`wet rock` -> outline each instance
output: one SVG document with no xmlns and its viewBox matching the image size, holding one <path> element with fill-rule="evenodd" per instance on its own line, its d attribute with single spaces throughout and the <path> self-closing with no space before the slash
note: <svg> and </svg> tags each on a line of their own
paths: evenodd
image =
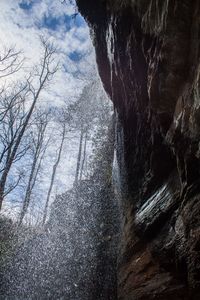
<svg viewBox="0 0 200 300">
<path fill-rule="evenodd" d="M 91 1 L 77 0 L 78 7 L 88 22 L 91 28 L 94 45 L 96 49 L 96 57 L 100 75 L 105 88 L 117 110 L 123 134 L 123 151 L 117 156 L 119 169 L 125 171 L 118 173 L 126 177 L 126 184 L 123 184 L 121 193 L 122 221 L 121 253 L 119 259 L 119 279 L 118 288 L 119 298 L 124 300 L 137 299 L 198 299 L 200 291 L 199 243 L 200 244 L 199 228 L 200 217 L 199 210 L 200 180 L 199 141 L 200 123 L 199 96 L 200 64 L 200 42 L 199 38 L 200 26 L 200 6 L 197 0 L 172 1 L 144 0 L 140 1 L 134 0 L 105 0 Z M 116 139 L 117 144 L 122 143 Z"/>
</svg>

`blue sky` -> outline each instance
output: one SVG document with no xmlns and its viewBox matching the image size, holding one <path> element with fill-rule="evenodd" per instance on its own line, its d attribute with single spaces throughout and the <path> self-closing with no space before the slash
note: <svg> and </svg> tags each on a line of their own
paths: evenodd
<svg viewBox="0 0 200 300">
<path fill-rule="evenodd" d="M 79 76 L 81 74 L 88 76 L 94 68 L 95 61 L 94 54 L 89 35 L 89 30 L 83 18 L 78 13 L 75 18 L 74 15 L 77 12 L 74 6 L 70 3 L 62 4 L 60 0 L 0 0 L 0 7 L 1 12 L 0 21 L 0 41 L 1 45 L 15 45 L 17 48 L 22 49 L 26 57 L 35 62 L 40 50 L 39 47 L 38 35 L 42 35 L 52 40 L 57 45 L 60 50 L 60 59 L 64 67 L 63 69 L 66 74 L 62 74 L 69 83 L 68 90 L 74 90 L 73 84 Z"/>
<path fill-rule="evenodd" d="M 59 27 L 63 25 L 66 27 L 66 31 L 68 31 L 74 27 L 86 27 L 85 21 L 84 20 L 80 14 L 75 14 L 75 16 L 72 15 L 74 14 L 69 14 L 65 13 L 58 15 L 54 16 L 53 12 L 47 10 L 44 14 L 41 20 L 35 24 L 38 28 L 38 29 L 45 28 L 55 31 L 59 30 Z M 31 15 L 32 12 L 35 5 L 39 6 L 42 2 L 42 0 L 34 0 L 30 1 L 26 0 L 22 0 L 24 1 L 19 2 L 19 7 L 27 14 Z M 61 4 L 64 5 L 68 5 L 66 4 Z"/>
<path fill-rule="evenodd" d="M 51 90 L 46 96 L 47 101 L 56 101 L 61 103 L 67 99 L 74 98 L 80 93 L 85 81 L 93 77 L 96 72 L 96 67 L 94 51 L 89 34 L 89 28 L 80 14 L 74 15 L 77 12 L 75 6 L 69 3 L 62 4 L 60 0 L 0 0 L 0 49 L 2 44 L 8 46 L 13 45 L 18 49 L 21 49 L 27 59 L 27 67 L 31 68 L 31 66 L 38 63 L 38 58 L 41 51 L 39 39 L 40 34 L 49 39 L 59 48 L 58 59 L 62 66 L 61 70 L 57 73 L 54 82 L 51 86 Z"/>
</svg>

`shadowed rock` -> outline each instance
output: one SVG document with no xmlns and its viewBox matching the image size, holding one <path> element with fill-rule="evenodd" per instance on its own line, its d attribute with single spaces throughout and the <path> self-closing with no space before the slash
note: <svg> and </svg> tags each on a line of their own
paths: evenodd
<svg viewBox="0 0 200 300">
<path fill-rule="evenodd" d="M 200 299 L 200 283 L 199 240 L 200 207 L 199 200 L 200 193 L 199 168 L 200 115 L 199 104 L 199 49 L 200 45 L 199 34 L 199 24 L 200 8 L 199 1 L 186 0 L 182 1 L 134 0 L 104 0 L 92 1 L 76 0 L 80 11 L 91 27 L 93 40 L 96 50 L 96 57 L 101 78 L 105 88 L 118 111 L 120 122 L 123 129 L 123 152 L 118 155 L 118 163 L 120 170 L 125 169 L 127 184 L 122 198 L 123 218 L 123 234 L 121 242 L 121 251 L 118 278 L 119 299 L 128 300 L 135 299 Z"/>
</svg>

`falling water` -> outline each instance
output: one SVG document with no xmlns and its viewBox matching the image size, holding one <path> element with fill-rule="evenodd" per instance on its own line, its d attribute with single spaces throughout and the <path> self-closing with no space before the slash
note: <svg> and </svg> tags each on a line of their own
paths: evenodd
<svg viewBox="0 0 200 300">
<path fill-rule="evenodd" d="M 116 112 L 115 144 L 113 168 L 109 174 L 109 183 L 94 177 L 79 182 L 77 186 L 57 197 L 52 206 L 49 220 L 43 228 L 33 229 L 22 227 L 16 229 L 12 240 L 11 251 L 6 262 L 0 268 L 0 299 L 13 300 L 57 299 L 62 300 L 117 300 L 117 264 L 119 229 L 119 205 L 124 184 L 122 179 L 124 175 L 121 167 L 123 163 L 123 131 Z M 111 86 L 113 79 L 113 70 L 116 74 L 114 45 L 115 43 L 113 29 L 116 20 L 112 19 L 108 27 L 107 37 L 108 55 L 111 73 Z"/>
<path fill-rule="evenodd" d="M 113 80 L 114 72 L 117 76 L 117 69 L 115 61 L 115 37 L 113 28 L 117 27 L 116 26 L 116 21 L 114 17 L 115 16 L 111 16 L 111 19 L 108 25 L 106 36 L 107 46 L 107 56 L 109 61 L 110 69 L 110 74 L 111 92 L 111 99 L 113 99 Z"/>
<path fill-rule="evenodd" d="M 122 125 L 118 114 L 116 110 L 115 113 L 115 136 L 114 155 L 113 162 L 112 179 L 116 197 L 119 201 L 119 206 L 120 204 L 123 196 L 126 192 L 126 174 L 124 156 L 124 134 Z"/>
<path fill-rule="evenodd" d="M 80 182 L 78 187 L 73 189 L 58 197 L 53 205 L 51 214 L 48 222 L 46 226 L 43 230 L 32 233 L 23 238 L 23 232 L 18 232 L 18 238 L 17 243 L 14 248 L 14 254 L 5 268 L 1 295 L 3 295 L 3 299 L 60 299 L 73 300 L 116 299 L 117 288 L 116 277 L 118 233 L 118 207 L 111 187 L 94 180 L 85 180 Z"/>
</svg>

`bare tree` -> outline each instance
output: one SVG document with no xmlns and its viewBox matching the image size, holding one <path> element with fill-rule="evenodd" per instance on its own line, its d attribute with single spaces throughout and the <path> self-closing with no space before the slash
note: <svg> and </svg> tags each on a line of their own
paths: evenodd
<svg viewBox="0 0 200 300">
<path fill-rule="evenodd" d="M 66 134 L 70 131 L 71 131 L 70 125 L 71 121 L 71 113 L 70 108 L 65 109 L 64 107 L 63 109 L 59 110 L 58 109 L 57 119 L 57 123 L 58 121 L 61 127 L 61 140 L 60 145 L 57 152 L 57 156 L 54 164 L 52 170 L 50 183 L 48 191 L 44 209 L 42 224 L 44 225 L 45 224 L 48 212 L 49 204 L 50 199 L 54 184 L 54 183 L 56 176 L 57 169 L 59 165 L 61 158 L 65 140 L 66 138 Z"/>
<path fill-rule="evenodd" d="M 87 142 L 89 138 L 89 133 L 93 128 L 95 124 L 94 125 L 94 120 L 97 116 L 98 110 L 92 95 L 91 96 L 91 91 L 92 91 L 96 83 L 97 82 L 93 82 L 90 84 L 85 86 L 79 99 L 72 105 L 73 115 L 74 124 L 73 125 L 75 129 L 79 132 L 79 146 L 76 165 L 76 170 L 75 175 L 74 186 L 77 186 L 79 181 L 82 179 L 83 173 L 86 157 L 87 146 Z"/>
<path fill-rule="evenodd" d="M 24 57 L 22 55 L 22 51 L 18 51 L 14 48 L 16 47 L 5 47 L 4 45 L 3 49 L 0 50 L 1 51 L 0 58 L 0 78 L 4 78 L 9 76 L 17 72 L 21 69 L 22 66 L 24 61 Z"/>
<path fill-rule="evenodd" d="M 49 123 L 50 111 L 51 110 L 47 110 L 43 112 L 38 111 L 36 115 L 35 122 L 36 122 L 33 127 L 33 131 L 31 131 L 31 146 L 32 160 L 30 172 L 28 181 L 21 211 L 20 213 L 19 224 L 20 225 L 22 224 L 24 217 L 27 212 L 31 199 L 32 192 L 36 183 L 37 178 L 40 172 L 40 171 L 45 154 L 49 144 L 50 138 L 45 136 L 48 123 Z"/>
<path fill-rule="evenodd" d="M 54 56 L 56 52 L 55 46 L 42 38 L 41 41 L 43 48 L 43 56 L 40 62 L 40 65 L 35 68 L 35 73 L 26 79 L 22 89 L 22 92 L 17 94 L 17 97 L 14 97 L 16 105 L 11 105 L 12 109 L 9 109 L 7 113 L 6 112 L 7 119 L 4 118 L 2 129 L 3 135 L 7 138 L 9 135 L 8 143 L 5 145 L 1 154 L 1 158 L 4 163 L 1 170 L 0 183 L 0 209 L 1 209 L 3 200 L 5 196 L 5 189 L 9 172 L 13 164 L 16 160 L 21 158 L 27 150 L 26 148 L 21 151 L 19 151 L 24 136 L 31 119 L 33 113 L 40 96 L 41 92 L 45 87 L 57 70 L 59 66 L 55 65 Z"/>
<path fill-rule="evenodd" d="M 23 84 L 18 84 L 18 85 L 14 87 L 11 85 L 12 86 L 7 86 L 4 84 L 0 93 L 0 122 L 4 121 L 4 120 L 7 116 L 9 111 L 13 109 L 13 108 L 21 103 L 22 95 L 27 88 L 27 83 L 21 83 Z"/>
<path fill-rule="evenodd" d="M 74 185 L 77 186 L 79 178 L 80 169 L 81 165 L 82 147 L 84 134 L 84 133 L 83 129 L 81 129 L 80 133 L 79 144 L 78 157 L 77 155 L 76 171 L 75 176 Z"/>
<path fill-rule="evenodd" d="M 3 180 L 7 180 L 6 176 L 6 172 L 8 167 L 14 146 L 19 132 L 20 132 L 23 122 L 25 115 L 25 103 L 23 98 L 22 98 L 10 107 L 0 125 L 0 164 L 1 184 L 3 184 Z M 19 145 L 18 150 L 13 158 L 12 164 L 19 160 L 25 155 L 29 148 L 29 145 L 24 135 L 24 140 L 23 144 Z M 8 195 L 19 183 L 22 177 L 20 173 L 15 182 L 6 186 L 8 187 L 6 189 L 4 184 L 4 196 Z"/>
<path fill-rule="evenodd" d="M 105 136 L 107 136 L 106 132 L 108 125 L 108 120 L 110 120 L 110 116 L 111 110 L 110 106 L 105 100 L 107 96 L 103 93 L 98 81 L 92 81 L 91 83 L 85 86 L 80 97 L 72 106 L 73 111 L 74 127 L 79 133 L 79 145 L 76 164 L 76 170 L 75 175 L 74 186 L 77 187 L 79 183 L 83 178 L 85 168 L 88 164 L 87 158 L 87 149 L 89 142 L 93 149 L 98 147 L 98 142 L 100 146 L 105 131 Z M 98 141 L 96 134 L 97 130 L 99 137 Z M 90 143 L 93 139 L 93 144 Z M 91 162 L 89 164 L 91 167 Z"/>
<path fill-rule="evenodd" d="M 83 173 L 86 160 L 86 153 L 87 147 L 88 135 L 87 131 L 86 131 L 84 139 L 84 145 L 83 154 L 82 161 L 81 165 L 80 174 L 79 180 L 82 180 Z"/>
</svg>

